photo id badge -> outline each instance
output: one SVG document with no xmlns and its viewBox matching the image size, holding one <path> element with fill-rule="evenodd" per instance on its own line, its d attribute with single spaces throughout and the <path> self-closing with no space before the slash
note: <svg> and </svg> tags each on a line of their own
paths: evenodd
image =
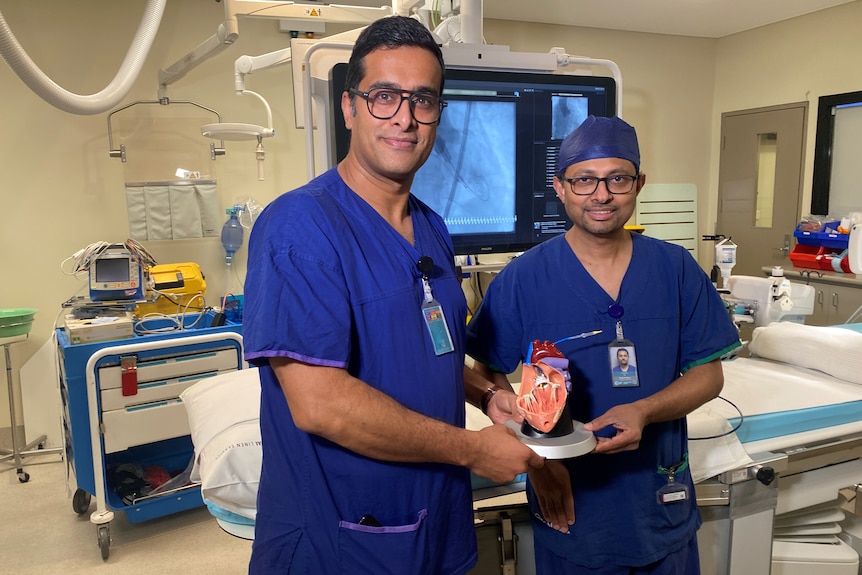
<svg viewBox="0 0 862 575">
<path fill-rule="evenodd" d="M 423 316 L 431 338 L 435 353 L 437 356 L 452 352 L 454 349 L 451 337 L 445 317 L 441 305 L 435 300 L 422 304 L 422 310 Z"/>
<path fill-rule="evenodd" d="M 611 369 L 612 383 L 614 388 L 627 387 L 639 387 L 639 382 L 634 344 L 626 339 L 617 339 L 610 343 L 608 347 L 609 351 L 609 358 Z"/>
</svg>

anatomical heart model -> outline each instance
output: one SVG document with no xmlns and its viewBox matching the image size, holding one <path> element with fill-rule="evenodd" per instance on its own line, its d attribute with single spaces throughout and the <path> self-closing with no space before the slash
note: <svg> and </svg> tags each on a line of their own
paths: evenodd
<svg viewBox="0 0 862 575">
<path fill-rule="evenodd" d="M 535 436 L 549 435 L 554 436 L 567 434 L 573 429 L 570 417 L 566 416 L 567 421 L 560 421 L 562 413 L 566 412 L 567 399 L 571 384 L 568 372 L 568 361 L 555 344 L 548 341 L 534 340 L 529 355 L 529 363 L 523 364 L 522 377 L 517 404 L 530 428 L 525 425 L 522 430 L 526 435 Z"/>
</svg>

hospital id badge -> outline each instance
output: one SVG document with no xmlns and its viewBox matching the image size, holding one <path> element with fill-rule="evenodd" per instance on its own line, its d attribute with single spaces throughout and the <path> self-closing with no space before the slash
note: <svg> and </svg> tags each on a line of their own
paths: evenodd
<svg viewBox="0 0 862 575">
<path fill-rule="evenodd" d="M 422 310 L 424 320 L 430 334 L 435 353 L 438 356 L 454 351 L 454 348 L 450 333 L 442 307 L 437 301 L 432 299 L 430 302 L 423 303 Z"/>
<path fill-rule="evenodd" d="M 657 497 L 658 503 L 663 505 L 679 501 L 684 501 L 689 498 L 688 487 L 684 484 L 675 483 L 675 477 L 669 474 L 668 479 L 668 483 L 660 488 L 657 492 Z"/>
<path fill-rule="evenodd" d="M 639 387 L 639 381 L 637 369 L 637 363 L 634 344 L 630 341 L 625 339 L 616 339 L 608 345 L 612 384 L 614 388 Z"/>
</svg>

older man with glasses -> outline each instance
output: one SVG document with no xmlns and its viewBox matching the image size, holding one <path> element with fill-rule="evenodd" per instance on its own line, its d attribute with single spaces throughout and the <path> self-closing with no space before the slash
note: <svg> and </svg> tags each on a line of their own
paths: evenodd
<svg viewBox="0 0 862 575">
<path fill-rule="evenodd" d="M 710 280 L 685 248 L 625 230 L 646 177 L 640 170 L 640 153 L 635 129 L 619 118 L 590 117 L 561 143 L 553 186 L 573 225 L 565 234 L 547 241 L 516 258 L 494 279 L 468 328 L 467 352 L 476 360 L 476 370 L 505 389 L 492 394 L 488 411 L 494 421 L 502 421 L 517 408 L 504 374 L 515 370 L 532 341 L 556 341 L 568 360 L 571 385 L 568 403 L 572 417 L 598 436 L 595 452 L 575 459 L 547 462 L 543 468 L 529 471 L 528 491 L 538 575 L 696 575 L 699 571 L 696 532 L 700 523 L 688 461 L 685 415 L 717 395 L 724 385 L 720 357 L 740 345 L 736 330 Z M 625 351 L 638 376 L 613 377 L 619 350 Z M 599 329 L 602 334 L 587 339 L 570 336 Z"/>
</svg>

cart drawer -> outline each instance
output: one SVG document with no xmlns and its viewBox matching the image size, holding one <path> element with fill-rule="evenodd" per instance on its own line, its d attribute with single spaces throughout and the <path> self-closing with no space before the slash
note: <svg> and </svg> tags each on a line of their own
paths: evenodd
<svg viewBox="0 0 862 575">
<path fill-rule="evenodd" d="M 113 453 L 125 450 L 130 447 L 173 438 L 191 434 L 186 412 L 181 400 L 177 399 L 134 406 L 122 409 L 103 412 L 104 438 L 104 453 Z"/>
<path fill-rule="evenodd" d="M 180 378 L 147 382 L 138 384 L 136 395 L 124 396 L 120 388 L 102 389 L 101 394 L 101 411 L 120 410 L 132 406 L 162 401 L 177 398 L 187 388 L 203 379 L 217 375 L 219 372 L 213 371 Z"/>
<path fill-rule="evenodd" d="M 238 348 L 232 348 L 193 353 L 174 357 L 143 360 L 136 364 L 136 377 L 138 382 L 156 381 L 183 377 L 208 372 L 236 369 L 238 364 Z M 109 389 L 121 388 L 123 369 L 120 365 L 102 367 L 98 369 L 99 387 L 102 391 Z"/>
</svg>

